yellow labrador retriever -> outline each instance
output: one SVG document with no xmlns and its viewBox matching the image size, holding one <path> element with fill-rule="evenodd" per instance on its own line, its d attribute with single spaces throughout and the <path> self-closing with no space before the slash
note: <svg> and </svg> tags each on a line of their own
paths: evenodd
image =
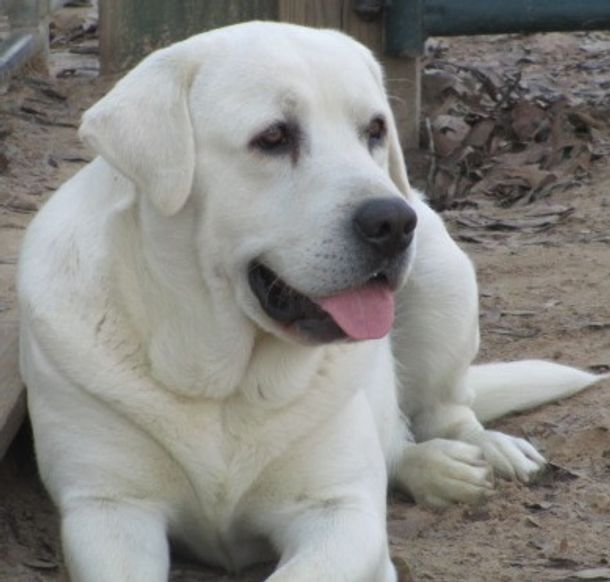
<svg viewBox="0 0 610 582">
<path fill-rule="evenodd" d="M 409 186 L 379 65 L 362 45 L 337 32 L 270 23 L 247 23 L 196 36 L 150 55 L 84 115 L 80 136 L 100 155 L 58 191 L 29 227 L 20 261 L 21 367 L 27 386 L 41 476 L 61 512 L 63 544 L 71 578 L 83 582 L 163 582 L 169 570 L 168 538 L 176 541 L 202 560 L 232 570 L 279 556 L 279 565 L 268 582 L 395 582 L 384 522 L 388 481 L 430 507 L 478 500 L 492 492 L 492 471 L 526 481 L 545 461 L 527 441 L 484 429 L 480 421 L 572 393 L 599 378 L 570 368 L 539 361 L 470 367 L 478 347 L 477 286 L 470 262 L 449 237 L 440 219 Z"/>
</svg>

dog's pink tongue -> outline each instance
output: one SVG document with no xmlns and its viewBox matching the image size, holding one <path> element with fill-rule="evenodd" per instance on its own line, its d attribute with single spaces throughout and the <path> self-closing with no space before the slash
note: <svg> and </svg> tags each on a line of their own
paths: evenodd
<svg viewBox="0 0 610 582">
<path fill-rule="evenodd" d="M 331 316 L 337 324 L 350 338 L 357 340 L 378 339 L 388 334 L 393 324 L 395 307 L 393 293 L 387 288 L 381 285 L 369 285 L 360 289 L 349 291 L 333 296 L 316 300 L 319 306 Z"/>
</svg>

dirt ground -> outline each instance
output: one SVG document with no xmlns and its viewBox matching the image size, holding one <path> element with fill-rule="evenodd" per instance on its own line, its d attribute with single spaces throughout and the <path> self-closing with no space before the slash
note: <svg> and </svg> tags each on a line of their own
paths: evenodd
<svg viewBox="0 0 610 582">
<path fill-rule="evenodd" d="M 433 40 L 426 62 L 426 79 L 441 78 L 441 85 L 428 86 L 424 104 L 423 149 L 408 156 L 415 182 L 431 191 L 455 235 L 474 260 L 480 277 L 482 340 L 481 361 L 542 357 L 597 371 L 610 371 L 610 54 L 610 34 L 590 33 Z M 388 515 L 391 549 L 405 580 L 445 582 L 512 581 L 610 580 L 610 381 L 573 398 L 498 422 L 494 427 L 531 439 L 552 463 L 547 473 L 530 487 L 499 480 L 497 495 L 481 507 L 455 507 L 440 514 L 421 509 L 408 500 L 391 495 Z M 34 68 L 24 71 L 0 98 L 0 323 L 16 319 L 13 275 L 19 246 L 26 224 L 48 195 L 92 157 L 80 144 L 75 134 L 80 114 L 109 88 L 113 80 L 96 77 L 94 28 L 81 27 L 82 34 L 73 34 L 75 23 L 59 22 L 51 57 L 50 75 Z M 58 539 L 57 516 L 37 478 L 29 430 L 26 425 L 0 466 L 0 581 L 66 581 Z M 170 577 L 173 582 L 262 580 L 269 567 L 233 577 L 177 560 Z M 471 132 L 481 121 L 485 123 L 475 141 Z"/>
</svg>

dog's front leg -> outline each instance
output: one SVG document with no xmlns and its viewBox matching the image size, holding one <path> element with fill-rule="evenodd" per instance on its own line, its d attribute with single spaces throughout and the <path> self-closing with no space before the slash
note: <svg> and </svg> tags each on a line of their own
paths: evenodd
<svg viewBox="0 0 610 582">
<path fill-rule="evenodd" d="M 162 517 L 156 513 L 129 503 L 100 499 L 83 499 L 63 511 L 61 531 L 65 556 L 71 580 L 75 582 L 167 582 L 169 567 L 169 551 L 165 528 Z"/>
<path fill-rule="evenodd" d="M 274 541 L 281 553 L 281 561 L 277 570 L 266 582 L 393 582 L 397 580 L 396 573 L 389 557 L 385 519 L 371 508 L 359 507 L 357 503 L 329 502 L 328 507 L 304 512 L 298 516 L 293 516 L 274 532 Z"/>
<path fill-rule="evenodd" d="M 543 456 L 526 440 L 496 431 L 487 429 L 479 422 L 467 401 L 467 387 L 463 387 L 463 397 L 459 395 L 461 379 L 455 379 L 455 399 L 441 397 L 437 400 L 427 399 L 427 403 L 411 416 L 413 432 L 417 440 L 433 442 L 450 439 L 480 448 L 481 458 L 491 465 L 498 474 L 509 479 L 517 479 L 526 482 L 543 468 L 546 462 Z M 442 395 L 446 391 L 439 389 L 437 394 Z M 429 385 L 428 391 L 433 392 Z"/>
<path fill-rule="evenodd" d="M 481 448 L 453 440 L 436 438 L 425 442 L 404 445 L 399 457 L 393 464 L 392 483 L 409 495 L 419 504 L 436 509 L 442 509 L 455 503 L 477 503 L 493 493 L 494 489 L 492 468 L 484 459 Z"/>
<path fill-rule="evenodd" d="M 471 407 L 474 395 L 467 381 L 468 371 L 478 349 L 478 295 L 476 278 L 472 263 L 450 237 L 440 217 L 422 202 L 416 202 L 416 209 L 419 219 L 416 257 L 410 278 L 400 297 L 400 309 L 393 345 L 401 387 L 399 398 L 402 409 L 411 421 L 411 428 L 418 442 L 436 438 L 460 440 L 480 448 L 484 459 L 502 476 L 526 480 L 543 466 L 545 459 L 525 440 L 485 429 L 476 417 Z"/>
<path fill-rule="evenodd" d="M 280 557 L 279 567 L 267 582 L 395 582 L 396 574 L 390 559 L 386 529 L 387 477 L 385 462 L 370 405 L 363 391 L 359 391 L 350 401 L 301 441 L 261 479 L 251 503 L 258 510 L 252 517 L 258 530 L 269 538 Z"/>
</svg>

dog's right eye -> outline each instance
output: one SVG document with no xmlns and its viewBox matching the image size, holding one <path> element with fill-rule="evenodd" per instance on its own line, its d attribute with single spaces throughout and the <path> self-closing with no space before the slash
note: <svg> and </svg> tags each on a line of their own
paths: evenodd
<svg viewBox="0 0 610 582">
<path fill-rule="evenodd" d="M 273 154 L 279 154 L 290 151 L 295 144 L 295 139 L 294 132 L 285 122 L 280 122 L 271 126 L 253 138 L 250 143 L 250 146 L 262 151 Z"/>
</svg>

